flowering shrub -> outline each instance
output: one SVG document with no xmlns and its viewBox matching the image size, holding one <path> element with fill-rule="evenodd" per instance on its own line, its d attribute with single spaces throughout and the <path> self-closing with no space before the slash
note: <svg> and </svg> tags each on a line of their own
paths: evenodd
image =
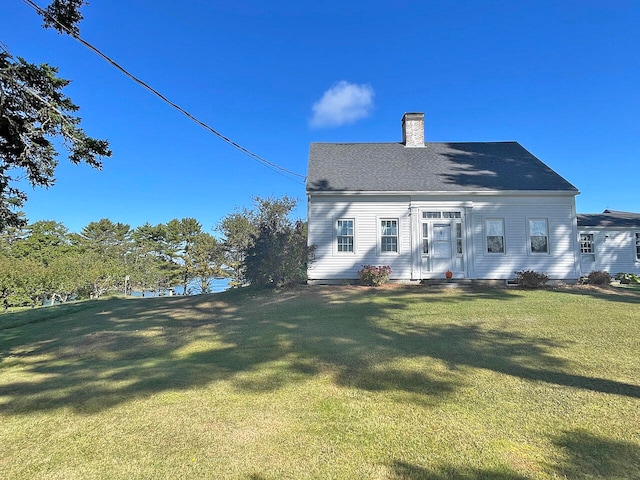
<svg viewBox="0 0 640 480">
<path fill-rule="evenodd" d="M 387 282 L 392 271 L 390 266 L 381 266 L 363 265 L 363 267 L 358 273 L 360 280 L 361 285 L 370 286 L 378 286 Z"/>
</svg>

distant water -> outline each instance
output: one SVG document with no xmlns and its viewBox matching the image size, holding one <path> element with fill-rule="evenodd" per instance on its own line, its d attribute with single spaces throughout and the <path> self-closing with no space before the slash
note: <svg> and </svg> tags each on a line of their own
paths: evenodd
<svg viewBox="0 0 640 480">
<path fill-rule="evenodd" d="M 211 283 L 211 293 L 218 293 L 224 291 L 230 287 L 230 279 L 226 278 L 214 278 Z M 189 284 L 188 288 L 192 294 L 200 293 L 199 282 L 193 282 Z M 183 289 L 181 285 L 174 287 L 174 295 L 183 295 Z M 142 293 L 139 291 L 133 291 L 131 296 L 137 297 L 141 297 Z M 146 291 L 144 296 L 153 296 L 153 292 Z M 165 295 L 169 295 L 166 292 Z"/>
<path fill-rule="evenodd" d="M 214 278 L 211 283 L 211 293 L 218 293 L 223 291 L 229 288 L 230 280 L 229 278 Z M 192 282 L 188 287 L 192 293 L 199 293 L 199 282 Z M 182 295 L 183 291 L 182 286 L 175 286 L 174 289 L 176 295 Z"/>
</svg>

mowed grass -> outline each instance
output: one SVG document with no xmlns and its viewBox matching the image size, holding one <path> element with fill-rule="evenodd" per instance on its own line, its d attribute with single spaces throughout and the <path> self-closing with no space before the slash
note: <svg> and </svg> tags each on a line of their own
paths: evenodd
<svg viewBox="0 0 640 480">
<path fill-rule="evenodd" d="M 258 480 L 277 479 L 491 479 L 640 478 L 640 292 L 632 290 L 435 290 L 424 287 L 369 288 L 353 287 L 305 287 L 293 291 L 257 293 L 248 289 L 193 297 L 113 299 L 0 315 L 0 479 L 179 479 L 216 478 Z"/>
</svg>

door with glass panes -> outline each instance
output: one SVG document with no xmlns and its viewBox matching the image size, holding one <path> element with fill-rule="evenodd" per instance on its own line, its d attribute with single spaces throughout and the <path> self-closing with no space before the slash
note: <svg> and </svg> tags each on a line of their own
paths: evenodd
<svg viewBox="0 0 640 480">
<path fill-rule="evenodd" d="M 422 278 L 436 278 L 443 277 L 447 271 L 453 272 L 456 277 L 464 276 L 463 251 L 463 225 L 461 211 L 423 211 L 421 217 L 422 243 Z"/>
</svg>

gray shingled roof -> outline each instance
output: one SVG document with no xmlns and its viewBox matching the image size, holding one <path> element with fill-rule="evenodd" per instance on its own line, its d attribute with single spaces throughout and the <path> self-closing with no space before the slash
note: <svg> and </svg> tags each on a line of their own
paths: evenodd
<svg viewBox="0 0 640 480">
<path fill-rule="evenodd" d="M 581 227 L 623 227 L 640 228 L 640 214 L 636 213 L 609 210 L 605 210 L 602 214 L 577 214 L 577 224 Z"/>
<path fill-rule="evenodd" d="M 441 192 L 482 191 L 565 191 L 577 194 L 576 188 L 516 142 L 437 143 L 429 142 L 423 147 L 406 147 L 400 143 L 362 143 L 358 144 L 324 143 L 312 143 L 310 149 L 307 182 L 307 192 L 354 191 L 391 191 Z"/>
</svg>

